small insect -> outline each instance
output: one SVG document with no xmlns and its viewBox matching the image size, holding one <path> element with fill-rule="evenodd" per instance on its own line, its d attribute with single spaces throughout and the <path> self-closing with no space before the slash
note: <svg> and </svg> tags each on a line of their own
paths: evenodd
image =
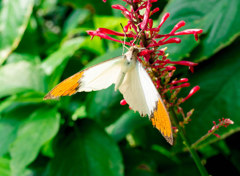
<svg viewBox="0 0 240 176">
<path fill-rule="evenodd" d="M 113 84 L 115 84 L 115 91 L 118 90 L 122 93 L 123 96 L 126 101 L 134 111 L 138 111 L 142 116 L 148 115 L 153 124 L 161 133 L 168 142 L 172 145 L 173 143 L 173 138 L 170 118 L 162 99 L 150 77 L 142 65 L 137 59 L 137 55 L 140 49 L 133 45 L 126 53 L 121 56 L 116 57 L 86 69 L 77 73 L 61 82 L 48 93 L 43 99 L 52 99 L 57 98 L 61 96 L 69 96 L 74 94 L 77 92 L 86 92 L 95 91 L 107 88 Z"/>
</svg>

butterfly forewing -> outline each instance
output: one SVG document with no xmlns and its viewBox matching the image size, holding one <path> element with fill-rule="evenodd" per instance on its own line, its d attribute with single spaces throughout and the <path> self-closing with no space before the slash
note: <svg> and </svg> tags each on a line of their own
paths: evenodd
<svg viewBox="0 0 240 176">
<path fill-rule="evenodd" d="M 62 96 L 69 96 L 76 93 L 76 92 L 80 92 L 84 91 L 86 92 L 99 90 L 104 89 L 116 82 L 117 78 L 121 71 L 121 67 L 123 63 L 124 59 L 123 55 L 118 57 L 114 58 L 88 68 L 80 72 L 79 72 L 63 81 L 51 90 L 44 98 L 45 99 L 53 99 Z"/>
<path fill-rule="evenodd" d="M 117 80 L 119 75 L 120 75 L 122 66 L 124 62 L 124 57 L 122 56 L 111 59 L 104 62 L 89 68 L 90 69 L 87 69 L 83 75 L 82 79 L 80 79 L 80 85 L 78 91 L 79 92 L 85 91 L 85 92 L 101 90 L 102 89 L 104 89 L 116 83 Z"/>
</svg>

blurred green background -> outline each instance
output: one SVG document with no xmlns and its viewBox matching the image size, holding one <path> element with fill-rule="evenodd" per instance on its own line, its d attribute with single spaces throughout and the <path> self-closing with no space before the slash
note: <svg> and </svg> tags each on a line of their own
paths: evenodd
<svg viewBox="0 0 240 176">
<path fill-rule="evenodd" d="M 157 130 L 153 128 L 147 117 L 142 119 L 138 113 L 134 113 L 125 106 L 118 105 L 123 96 L 118 92 L 114 92 L 113 87 L 101 91 L 88 93 L 79 93 L 70 97 L 64 97 L 59 100 L 43 101 L 44 95 L 60 81 L 86 67 L 121 54 L 122 46 L 111 41 L 101 40 L 96 37 L 91 41 L 85 30 L 95 30 L 100 27 L 121 31 L 120 23 L 125 25 L 127 21 L 118 11 L 111 9 L 111 5 L 124 3 L 119 0 L 108 0 L 106 4 L 99 0 L 0 0 L 0 128 L 0 176 L 98 176 L 147 176 L 170 175 L 200 175 L 189 153 L 185 150 L 181 139 L 177 136 L 176 141 L 173 147 L 168 144 Z M 191 122 L 187 125 L 185 131 L 187 137 L 192 144 L 207 132 L 213 126 L 212 122 L 224 117 L 232 119 L 235 123 L 227 128 L 222 128 L 217 132 L 221 137 L 212 136 L 198 146 L 198 152 L 210 175 L 240 175 L 240 151 L 239 134 L 240 86 L 240 0 L 160 0 L 153 5 L 160 8 L 160 13 L 153 15 L 156 25 L 160 20 L 162 15 L 169 11 L 171 15 L 161 29 L 162 34 L 169 32 L 175 24 L 181 20 L 185 20 L 187 24 L 184 28 L 200 28 L 204 30 L 199 42 L 195 41 L 193 36 L 181 36 L 181 44 L 172 44 L 168 46 L 169 58 L 173 60 L 188 60 L 200 63 L 193 74 L 186 68 L 180 67 L 175 77 L 188 77 L 192 86 L 181 92 L 182 97 L 186 96 L 191 88 L 197 84 L 201 87 L 200 91 L 183 104 L 184 112 L 195 109 Z"/>
</svg>

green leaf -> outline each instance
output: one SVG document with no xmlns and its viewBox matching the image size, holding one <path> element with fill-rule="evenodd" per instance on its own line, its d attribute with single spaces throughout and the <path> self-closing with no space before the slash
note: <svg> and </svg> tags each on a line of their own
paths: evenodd
<svg viewBox="0 0 240 176">
<path fill-rule="evenodd" d="M 195 61 L 199 61 L 205 59 L 218 51 L 222 48 L 230 44 L 240 33 L 240 21 L 239 17 L 240 11 L 240 0 L 232 0 L 230 4 L 228 0 L 197 1 L 199 0 L 171 0 L 165 9 L 163 13 L 168 12 L 171 14 L 169 18 L 166 22 L 161 29 L 161 34 L 169 32 L 173 27 L 173 26 L 183 19 L 186 23 L 186 27 L 180 29 L 180 30 L 192 28 L 198 28 L 203 29 L 204 37 L 202 37 L 202 41 L 199 47 L 196 48 L 196 52 Z M 166 45 L 169 47 L 168 51 L 170 54 L 170 58 L 174 60 L 179 60 L 184 57 L 188 57 L 190 52 L 194 49 L 197 45 L 196 41 L 194 41 L 194 37 L 192 36 L 181 36 L 182 41 L 179 45 L 173 44 Z"/>
<path fill-rule="evenodd" d="M 9 0 L 8 0 L 1 1 L 2 5 L 0 13 L 0 32 L 1 36 L 0 49 L 0 65 L 1 65 L 12 51 L 17 47 L 26 28 L 31 14 L 34 2 L 33 0 L 14 0 L 16 1 Z"/>
<path fill-rule="evenodd" d="M 213 9 L 211 9 L 211 13 L 207 16 L 206 15 L 205 19 L 200 23 L 205 24 L 202 28 L 207 31 L 207 33 L 204 37 L 199 47 L 196 48 L 196 55 L 194 61 L 202 61 L 202 60 L 207 58 L 223 48 L 231 44 L 240 34 L 240 20 L 239 16 L 240 12 L 240 1 L 238 0 L 232 0 L 231 3 L 227 0 L 222 0 L 220 1 L 216 1 L 216 4 L 215 4 Z M 210 21 L 212 20 L 211 26 L 209 26 L 208 22 Z M 205 6 L 206 2 L 204 5 Z"/>
<path fill-rule="evenodd" d="M 39 29 L 40 27 L 41 26 L 37 25 L 39 21 L 37 20 L 40 20 L 35 17 L 37 16 L 31 16 L 28 23 L 27 27 L 22 37 L 21 41 L 15 51 L 15 52 L 20 53 L 29 54 L 27 55 L 32 55 L 32 60 L 36 59 L 36 56 L 39 57 L 39 52 L 40 54 L 43 49 L 45 52 L 47 47 L 46 47 L 41 40 L 41 33 L 39 33 Z M 39 9 L 40 11 L 42 10 L 40 9 Z M 56 42 L 55 46 L 57 44 Z M 10 58 L 6 59 L 9 60 L 9 59 Z M 41 42 L 41 46 L 40 44 Z"/>
<path fill-rule="evenodd" d="M 38 92 L 33 91 L 29 91 L 27 92 L 19 93 L 19 94 L 11 96 L 3 100 L 0 104 L 0 114 L 6 109 L 12 106 L 19 105 L 21 103 L 33 103 L 31 104 L 38 103 L 42 103 L 43 101 L 43 94 L 42 94 Z"/>
<path fill-rule="evenodd" d="M 187 154 L 183 159 L 181 155 L 181 163 L 178 161 L 174 161 L 175 158 L 173 159 L 154 150 L 147 148 L 146 149 L 141 147 L 135 148 L 131 148 L 127 146 L 123 147 L 122 151 L 125 161 L 125 174 L 131 176 L 145 176 L 174 175 L 186 175 L 187 172 L 182 171 L 182 174 L 177 174 L 178 170 L 178 166 L 179 168 L 184 165 L 188 166 L 190 165 L 194 167 L 188 170 L 190 170 L 194 169 L 195 171 L 194 173 L 198 173 L 196 171 L 197 171 L 196 167 L 193 162 L 186 161 L 186 158 L 190 159 L 189 155 Z M 199 174 L 195 174 L 193 175 L 197 175 Z M 173 169 L 170 168 L 175 168 Z"/>
<path fill-rule="evenodd" d="M 90 35 L 89 37 L 87 37 L 83 44 L 82 50 L 83 49 L 84 49 L 97 55 L 101 55 L 99 56 L 106 54 L 106 49 L 104 48 L 104 44 L 103 40 L 102 40 L 99 38 L 95 37 L 95 38 L 91 40 L 91 39 Z M 76 32 L 78 32 L 77 29 Z M 91 57 L 90 59 L 92 59 Z"/>
<path fill-rule="evenodd" d="M 109 87 L 109 88 L 102 90 L 89 93 L 88 92 L 86 106 L 87 115 L 92 118 L 93 118 L 100 123 L 105 126 L 106 126 L 110 124 L 118 118 L 119 118 L 121 114 L 125 111 L 124 107 L 120 105 L 120 102 L 123 97 L 122 96 L 118 91 L 115 91 L 113 86 Z"/>
<path fill-rule="evenodd" d="M 24 61 L 33 63 L 34 64 L 40 64 L 41 61 L 40 60 L 39 56 L 27 54 L 28 53 L 19 53 L 15 52 L 11 54 L 10 54 L 6 62 L 8 64 L 12 63 L 16 63 L 20 61 Z"/>
<path fill-rule="evenodd" d="M 139 148 L 139 149 L 127 147 L 123 147 L 122 152 L 125 159 L 125 174 L 131 176 L 157 176 L 157 163 L 156 158 L 159 158 L 163 159 L 160 155 L 155 152 L 147 150 L 142 149 L 144 148 Z M 166 160 L 163 161 L 168 162 L 165 158 L 164 159 Z M 154 153 L 155 155 L 152 154 Z"/>
<path fill-rule="evenodd" d="M 87 64 L 85 68 L 87 68 L 91 66 L 93 66 L 100 63 L 115 57 L 123 55 L 122 54 L 123 48 L 119 48 L 113 51 L 109 52 L 108 52 L 103 55 L 96 58 L 92 61 Z"/>
<path fill-rule="evenodd" d="M 57 108 L 49 108 L 43 107 L 34 112 L 24 124 L 23 123 L 18 131 L 18 132 L 16 141 L 13 143 L 10 149 L 11 159 L 12 157 L 11 163 L 11 167 L 13 174 L 13 175 L 17 175 L 22 172 L 23 169 L 35 159 L 39 152 L 39 151 L 43 144 L 55 136 L 58 130 L 59 126 L 60 115 L 58 113 L 56 109 Z"/>
<path fill-rule="evenodd" d="M 201 158 L 207 159 L 213 157 L 217 155 L 221 155 L 228 156 L 232 154 L 232 150 L 231 152 L 230 149 L 227 145 L 225 141 L 226 140 L 220 140 L 214 143 L 209 145 L 205 145 L 205 146 L 198 149 L 198 150 L 201 154 L 202 156 Z"/>
<path fill-rule="evenodd" d="M 29 104 L 24 104 L 13 101 L 15 100 L 15 96 L 13 96 L 3 101 L 0 106 L 0 141 L 0 156 L 7 153 L 9 147 L 15 139 L 16 139 L 19 126 L 23 123 L 26 118 L 29 117 L 32 112 L 36 109 L 37 109 L 37 105 Z"/>
<path fill-rule="evenodd" d="M 1 156 L 6 153 L 8 149 L 10 144 L 16 139 L 17 132 L 19 125 L 21 122 L 21 120 L 13 119 L 0 119 L 0 140 L 1 138 L 0 145 L 1 145 L 0 156 Z"/>
<path fill-rule="evenodd" d="M 240 123 L 239 113 L 240 105 L 240 88 L 239 90 L 240 84 L 239 78 L 240 76 L 240 61 L 239 46 L 239 42 L 237 42 L 216 55 L 207 62 L 203 62 L 200 66 L 196 68 L 196 72 L 190 77 L 190 81 L 192 85 L 199 85 L 201 90 L 183 104 L 185 110 L 187 109 L 194 108 L 195 110 L 191 118 L 192 120 L 186 127 L 186 134 L 192 143 L 205 134 L 211 129 L 213 125 L 212 121 L 216 121 L 218 124 L 218 119 L 225 118 L 229 118 L 234 121 L 234 125 L 231 125 L 226 128 L 221 127 L 216 133 L 221 135 L 221 138 L 224 138 L 228 135 L 240 130 L 239 125 L 236 125 Z M 215 141 L 220 139 L 213 135 L 205 141 L 204 140 L 204 144 Z"/>
<path fill-rule="evenodd" d="M 42 146 L 41 153 L 41 154 L 50 158 L 53 158 L 54 156 L 53 147 L 53 143 L 54 139 L 52 139 L 48 141 Z"/>
<path fill-rule="evenodd" d="M 90 13 L 90 11 L 86 9 L 76 9 L 78 10 L 74 10 L 69 16 L 65 22 L 63 28 L 63 33 L 66 34 L 77 27 L 79 25 L 83 24 L 88 17 L 89 19 Z"/>
<path fill-rule="evenodd" d="M 123 17 L 119 17 L 105 16 L 95 16 L 94 21 L 95 27 L 98 28 L 104 28 L 102 27 L 116 31 L 122 32 L 123 30 L 120 24 L 121 22 L 124 27 L 127 23 L 128 21 L 129 20 Z"/>
<path fill-rule="evenodd" d="M 56 8 L 58 1 L 59 0 L 53 0 L 49 1 L 41 1 L 41 6 L 38 8 L 42 10 L 44 14 L 46 14 L 50 12 L 55 8 Z"/>
<path fill-rule="evenodd" d="M 46 74 L 49 75 L 53 74 L 58 68 L 60 66 L 66 61 L 80 48 L 81 44 L 84 40 L 86 38 L 80 37 L 78 37 L 65 42 L 64 43 L 57 51 L 53 53 L 48 57 L 46 58 L 42 64 L 42 67 Z"/>
<path fill-rule="evenodd" d="M 82 119 L 78 121 L 79 123 L 72 128 L 68 128 L 61 132 L 61 135 L 56 142 L 55 151 L 55 158 L 51 161 L 47 175 L 52 176 L 58 175 L 59 176 L 63 176 L 78 175 L 87 176 L 91 175 L 98 176 L 123 176 L 123 170 L 122 159 L 121 154 L 115 142 L 107 135 L 103 129 L 98 126 L 95 122 L 89 119 Z"/>
<path fill-rule="evenodd" d="M 0 68 L 0 80 L 1 84 L 0 89 L 0 97 L 2 97 L 20 92 L 28 90 L 33 90 L 41 92 L 44 92 L 44 75 L 39 67 L 25 61 L 21 61 L 16 63 L 8 64 Z"/>
<path fill-rule="evenodd" d="M 60 2 L 69 4 L 74 7 L 77 8 L 84 8 L 89 7 L 87 8 L 93 10 L 96 14 L 103 15 L 111 15 L 112 13 L 112 9 L 109 3 L 109 2 L 104 3 L 103 1 L 95 0 L 82 1 L 76 0 L 60 0 Z"/>
<path fill-rule="evenodd" d="M 87 115 L 86 110 L 86 106 L 82 105 L 79 107 L 78 107 L 72 115 L 72 120 L 77 120 L 79 118 L 85 118 Z"/>
<path fill-rule="evenodd" d="M 167 165 L 165 171 L 164 170 L 163 175 L 167 175 L 165 176 L 172 175 L 180 176 L 184 175 L 185 176 L 200 175 L 199 171 L 196 166 L 196 164 L 191 160 L 193 159 L 189 157 L 189 155 L 187 156 L 181 156 L 181 160 L 185 160 L 187 161 L 182 161 L 180 164 L 176 165 Z M 188 160 L 185 159 L 187 158 Z"/>
<path fill-rule="evenodd" d="M 150 123 L 149 119 L 147 117 L 143 118 L 141 118 L 138 112 L 134 113 L 132 110 L 128 110 L 130 111 L 125 112 L 118 120 L 107 128 L 108 133 L 112 136 L 114 140 L 118 142 L 124 138 L 125 138 L 127 134 L 128 134 L 137 128 L 138 128 Z"/>
<path fill-rule="evenodd" d="M 217 146 L 207 145 L 203 147 L 198 150 L 202 155 L 202 158 L 206 158 L 205 159 L 215 156 L 221 152 L 215 147 Z"/>
<path fill-rule="evenodd" d="M 10 159 L 6 158 L 0 158 L 0 175 L 3 176 L 10 176 L 11 175 L 10 164 Z"/>
<path fill-rule="evenodd" d="M 67 41 L 55 52 L 46 58 L 42 64 L 41 67 L 44 71 L 49 77 L 48 81 L 50 84 L 48 85 L 50 89 L 51 88 L 58 83 L 64 69 L 70 57 L 81 47 L 83 42 L 84 42 L 85 38 L 81 37 L 79 37 Z"/>
</svg>

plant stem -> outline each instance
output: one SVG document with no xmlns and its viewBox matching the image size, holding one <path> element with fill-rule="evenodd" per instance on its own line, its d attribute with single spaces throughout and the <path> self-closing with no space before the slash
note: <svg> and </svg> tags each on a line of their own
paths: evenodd
<svg viewBox="0 0 240 176">
<path fill-rule="evenodd" d="M 199 144 L 200 143 L 205 140 L 213 134 L 216 136 L 218 135 L 214 133 L 218 130 L 219 130 L 219 128 L 223 127 L 227 127 L 229 125 L 235 123 L 229 119 L 224 119 L 224 118 L 221 120 L 220 121 L 217 125 L 214 121 L 214 126 L 203 136 L 190 146 L 192 147 L 190 148 L 194 148 L 196 149 Z"/>
<path fill-rule="evenodd" d="M 198 169 L 202 176 L 207 176 L 209 175 L 206 169 L 202 164 L 200 159 L 197 153 L 194 149 L 190 147 L 189 143 L 184 133 L 183 129 L 179 124 L 178 126 L 177 119 L 177 114 L 176 114 L 174 109 L 172 107 L 171 110 L 173 117 L 174 115 L 174 120 L 176 123 L 177 127 L 179 131 L 178 133 L 179 133 L 183 141 L 183 143 L 186 147 L 190 153 Z"/>
<path fill-rule="evenodd" d="M 198 144 L 205 140 L 206 139 L 211 135 L 215 132 L 214 131 L 210 133 L 207 133 L 199 139 L 194 143 L 191 145 L 191 148 L 195 148 L 193 149 L 197 148 Z"/>
</svg>

